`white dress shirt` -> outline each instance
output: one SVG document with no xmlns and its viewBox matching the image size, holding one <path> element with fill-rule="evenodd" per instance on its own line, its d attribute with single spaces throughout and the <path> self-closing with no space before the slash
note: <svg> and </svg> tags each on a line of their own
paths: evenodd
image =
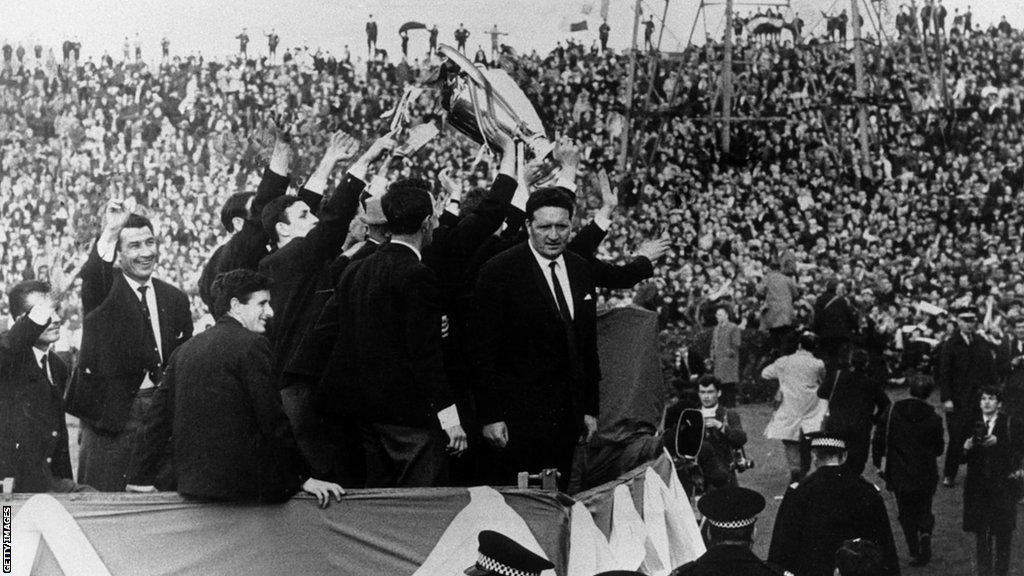
<svg viewBox="0 0 1024 576">
<path fill-rule="evenodd" d="M 570 317 L 574 318 L 574 304 L 564 258 L 561 254 L 554 260 L 545 257 L 536 250 L 528 240 L 528 245 L 537 262 L 541 269 L 542 274 L 557 305 L 558 300 L 555 290 L 554 284 L 551 278 L 551 270 L 550 266 L 551 262 L 556 262 L 555 274 L 558 278 Z"/>
<path fill-rule="evenodd" d="M 42 350 L 34 346 L 33 345 L 32 350 L 35 356 L 37 364 L 39 365 L 44 372 L 50 384 L 53 384 L 53 379 L 48 360 L 49 348 Z"/>
</svg>

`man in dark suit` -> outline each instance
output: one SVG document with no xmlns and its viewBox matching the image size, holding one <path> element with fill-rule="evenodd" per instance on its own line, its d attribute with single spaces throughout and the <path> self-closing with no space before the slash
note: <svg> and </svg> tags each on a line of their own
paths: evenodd
<svg viewBox="0 0 1024 576">
<path fill-rule="evenodd" d="M 150 491 L 155 484 L 168 442 L 173 442 L 173 459 L 177 491 L 187 497 L 232 501 L 281 502 L 290 498 L 301 489 L 316 496 L 324 507 L 332 495 L 338 500 L 344 491 L 336 484 L 310 478 L 292 433 L 272 377 L 270 347 L 264 336 L 267 321 L 273 316 L 268 278 L 250 270 L 237 270 L 222 274 L 214 281 L 214 308 L 217 324 L 180 347 L 171 358 L 152 404 L 147 412 L 129 471 L 130 491 Z"/>
<path fill-rule="evenodd" d="M 875 432 L 872 455 L 876 468 L 882 469 L 884 458 L 884 475 L 887 489 L 895 494 L 899 513 L 898 518 L 907 542 L 912 566 L 924 566 L 931 560 L 931 541 L 936 519 L 932 512 L 932 503 L 939 478 L 936 459 L 942 455 L 944 444 L 942 421 L 928 401 L 934 389 L 934 382 L 930 376 L 916 375 L 908 378 L 911 397 L 894 403 L 884 413 Z"/>
<path fill-rule="evenodd" d="M 394 141 L 384 136 L 375 142 L 350 168 L 335 192 L 320 208 L 319 212 L 300 198 L 285 196 L 273 200 L 264 209 L 261 216 L 263 228 L 277 249 L 260 261 L 259 271 L 272 279 L 271 292 L 277 313 L 268 333 L 273 355 L 273 368 L 286 413 L 291 421 L 296 440 L 315 476 L 333 479 L 343 483 L 352 483 L 354 479 L 341 476 L 345 471 L 338 466 L 313 408 L 313 391 L 320 372 L 308 373 L 291 365 L 307 335 L 311 332 L 333 288 L 329 266 L 341 251 L 349 226 L 358 209 L 359 197 L 365 186 L 369 164 L 385 151 L 394 147 Z M 316 191 L 326 188 L 328 178 L 337 163 L 354 155 L 359 148 L 356 140 L 340 132 L 335 134 L 319 166 L 306 183 L 305 188 Z"/>
<path fill-rule="evenodd" d="M 127 468 L 136 432 L 162 374 L 166 361 L 177 347 L 191 337 L 193 328 L 188 297 L 176 288 L 151 276 L 159 259 L 158 245 L 151 222 L 145 217 L 130 213 L 122 201 L 114 200 L 107 204 L 102 232 L 81 272 L 81 293 L 84 316 L 81 357 L 66 394 L 66 411 L 82 419 L 82 432 L 77 481 L 103 491 L 121 491 L 125 489 Z M 120 270 L 115 269 L 113 261 L 116 256 Z"/>
<path fill-rule="evenodd" d="M 492 483 L 513 484 L 519 471 L 537 472 L 544 468 L 557 468 L 561 473 L 560 486 L 567 486 L 575 445 L 590 439 L 597 430 L 599 366 L 596 341 L 596 308 L 594 283 L 588 261 L 567 250 L 574 207 L 573 198 L 562 189 L 548 188 L 532 193 L 525 207 L 529 240 L 497 255 L 482 267 L 475 289 L 473 327 L 476 332 L 477 404 L 484 437 L 493 447 Z"/>
<path fill-rule="evenodd" d="M 59 337 L 60 318 L 49 295 L 51 286 L 39 280 L 28 280 L 15 285 L 8 293 L 9 307 L 14 323 L 10 331 L 0 337 L 0 478 L 14 478 L 14 492 L 63 492 L 75 489 L 69 455 L 68 435 L 62 401 L 68 370 L 63 361 L 49 349 Z"/>
<path fill-rule="evenodd" d="M 977 314 L 973 309 L 964 308 L 957 312 L 958 331 L 947 339 L 940 354 L 937 382 L 946 415 L 946 424 L 948 439 L 943 475 L 943 486 L 953 487 L 961 464 L 964 442 L 970 433 L 968 427 L 978 407 L 978 391 L 981 387 L 995 382 L 997 378 L 997 369 L 992 346 L 977 333 Z"/>
<path fill-rule="evenodd" d="M 392 184 L 380 202 L 393 237 L 372 255 L 349 265 L 339 282 L 334 294 L 339 331 L 321 383 L 328 403 L 335 405 L 345 416 L 358 422 L 365 457 L 367 487 L 408 487 L 445 485 L 448 465 L 445 449 L 456 456 L 466 448 L 466 439 L 444 370 L 441 345 L 442 311 L 436 275 L 420 261 L 423 249 L 430 243 L 437 220 L 434 202 L 428 189 L 415 180 L 401 180 Z"/>
<path fill-rule="evenodd" d="M 225 228 L 233 234 L 226 243 L 216 249 L 205 266 L 198 282 L 199 294 L 212 313 L 213 298 L 210 288 L 214 280 L 220 273 L 237 269 L 256 270 L 261 259 L 267 256 L 269 239 L 260 220 L 263 208 L 270 202 L 286 193 L 289 181 L 288 175 L 292 152 L 286 119 L 275 123 L 275 145 L 269 165 L 265 169 L 256 193 L 247 192 L 232 194 L 221 209 L 221 221 Z M 299 197 L 308 203 L 319 203 L 319 195 L 312 199 L 308 190 L 304 188 Z"/>
<path fill-rule="evenodd" d="M 1007 414 L 1014 418 L 1024 422 L 1024 317 L 1015 318 L 1013 336 L 1006 339 L 1006 360 L 1003 370 L 1002 380 L 1004 389 L 1004 409 Z"/>
</svg>

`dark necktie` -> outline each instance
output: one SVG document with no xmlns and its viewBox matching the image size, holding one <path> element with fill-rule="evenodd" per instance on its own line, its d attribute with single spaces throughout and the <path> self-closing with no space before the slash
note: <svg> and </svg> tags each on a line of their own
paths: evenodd
<svg viewBox="0 0 1024 576">
<path fill-rule="evenodd" d="M 48 382 L 52 385 L 53 381 L 51 373 L 49 367 L 48 356 L 48 352 L 39 359 L 39 365 L 42 371 L 46 377 Z"/>
<path fill-rule="evenodd" d="M 154 331 L 153 330 L 152 319 L 146 297 L 148 286 L 144 285 L 137 289 L 140 295 L 140 305 L 145 325 L 143 331 L 147 346 L 152 350 L 150 365 L 147 370 L 151 380 L 154 384 L 158 384 L 160 380 L 161 372 L 160 368 L 161 360 L 159 349 Z"/>
<path fill-rule="evenodd" d="M 556 271 L 558 263 L 552 260 L 549 265 L 552 282 L 554 289 L 556 300 L 560 315 L 565 322 L 571 322 L 572 320 L 568 305 L 561 287 Z"/>
</svg>

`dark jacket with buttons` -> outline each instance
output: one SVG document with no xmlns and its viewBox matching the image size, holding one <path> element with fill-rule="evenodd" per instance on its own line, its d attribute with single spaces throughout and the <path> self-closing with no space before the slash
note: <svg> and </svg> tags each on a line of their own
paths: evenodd
<svg viewBox="0 0 1024 576">
<path fill-rule="evenodd" d="M 67 366 L 54 354 L 48 355 L 53 384 L 48 381 L 32 350 L 34 344 L 47 326 L 36 325 L 26 314 L 15 323 L 11 330 L 0 337 L 0 478 L 13 477 L 15 481 L 14 490 L 18 492 L 43 492 L 63 490 L 62 485 L 71 486 L 72 473 L 69 456 L 68 434 L 62 404 L 64 386 L 68 376 Z"/>
</svg>

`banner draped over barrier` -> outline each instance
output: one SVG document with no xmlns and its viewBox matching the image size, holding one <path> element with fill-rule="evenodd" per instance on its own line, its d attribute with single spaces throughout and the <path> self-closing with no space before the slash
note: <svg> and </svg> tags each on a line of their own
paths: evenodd
<svg viewBox="0 0 1024 576">
<path fill-rule="evenodd" d="M 354 491 L 322 511 L 311 498 L 297 497 L 285 504 L 270 506 L 236 505 L 192 502 L 173 494 L 129 494 L 17 495 L 4 505 L 14 506 L 12 550 L 15 574 L 40 576 L 75 575 L 189 575 L 230 574 L 270 575 L 291 574 L 451 576 L 472 564 L 476 556 L 476 534 L 485 528 L 503 532 L 551 560 L 557 568 L 544 576 L 592 576 L 598 569 L 642 569 L 653 576 L 663 576 L 673 565 L 703 554 L 692 511 L 675 478 L 671 462 L 664 456 L 582 495 L 578 502 L 556 492 L 485 487 Z"/>
</svg>

